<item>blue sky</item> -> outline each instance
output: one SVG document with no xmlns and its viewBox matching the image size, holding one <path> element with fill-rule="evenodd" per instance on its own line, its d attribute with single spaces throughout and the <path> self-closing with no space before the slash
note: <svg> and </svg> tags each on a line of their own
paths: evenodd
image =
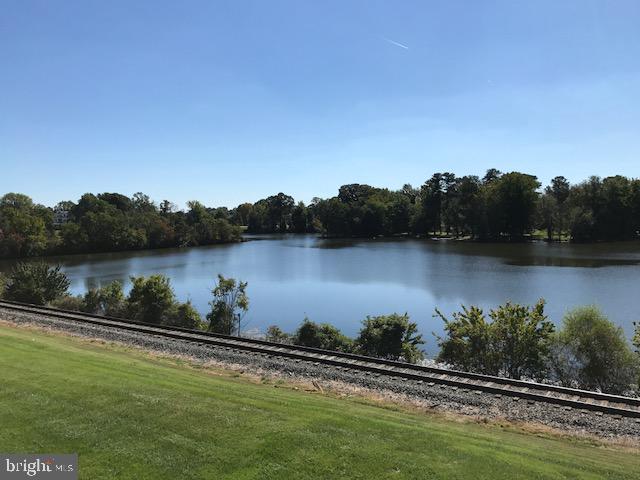
<svg viewBox="0 0 640 480">
<path fill-rule="evenodd" d="M 534 173 L 544 182 L 561 173 L 576 182 L 592 174 L 640 176 L 640 3 L 636 0 L 434 1 L 302 1 L 182 1 L 0 0 L 0 192 L 20 191 L 49 206 L 62 199 L 76 199 L 84 192 L 118 191 L 129 195 L 140 190 L 159 200 L 167 197 L 180 205 L 197 198 L 209 205 L 234 205 L 283 191 L 303 200 L 334 195 L 341 184 L 356 182 L 396 188 L 407 182 L 418 186 L 435 171 L 481 174 L 489 167 Z"/>
</svg>

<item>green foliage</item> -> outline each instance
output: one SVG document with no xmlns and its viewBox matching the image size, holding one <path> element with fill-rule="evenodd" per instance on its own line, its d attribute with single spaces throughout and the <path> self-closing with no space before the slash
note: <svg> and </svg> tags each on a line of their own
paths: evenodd
<svg viewBox="0 0 640 480">
<path fill-rule="evenodd" d="M 162 275 L 152 275 L 147 278 L 142 276 L 138 277 L 131 277 L 132 287 L 126 302 L 127 318 L 134 320 L 148 323 L 165 324 L 169 317 L 169 313 L 175 303 L 175 295 L 171 286 L 168 278 Z"/>
<path fill-rule="evenodd" d="M 363 326 L 356 341 L 358 351 L 365 355 L 394 360 L 403 360 L 414 364 L 425 356 L 419 346 L 424 343 L 421 335 L 417 333 L 417 324 L 410 321 L 408 314 L 401 315 L 395 314 L 371 317 L 367 317 L 363 322 Z"/>
<path fill-rule="evenodd" d="M 170 202 L 164 200 L 159 209 L 147 195 L 137 193 L 131 198 L 118 193 L 84 194 L 76 203 L 64 201 L 55 206 L 55 210 L 68 213 L 68 217 L 64 223 L 54 223 L 54 210 L 34 203 L 27 195 L 9 193 L 0 199 L 0 257 L 21 257 L 45 254 L 113 251 L 180 246 L 201 245 L 239 241 L 241 237 L 240 229 L 230 223 L 227 209 L 209 209 L 197 202 L 190 202 L 190 212 L 176 211 Z"/>
<path fill-rule="evenodd" d="M 291 343 L 291 336 L 283 331 L 276 325 L 272 325 L 267 328 L 266 335 L 265 339 L 268 341 L 280 343 Z"/>
<path fill-rule="evenodd" d="M 308 207 L 282 192 L 251 204 L 244 203 L 233 209 L 209 208 L 197 201 L 188 202 L 189 211 L 179 211 L 166 199 L 158 207 L 146 194 L 137 193 L 130 197 L 117 193 L 84 194 L 77 203 L 62 201 L 55 208 L 69 213 L 68 222 L 54 225 L 54 210 L 35 203 L 25 194 L 9 193 L 0 198 L 0 257 L 21 257 L 55 253 L 94 252 L 213 244 L 240 241 L 243 225 L 250 233 L 320 232 L 327 236 L 346 237 L 365 237 L 406 235 L 467 237 L 482 240 L 523 240 L 538 228 L 546 229 L 548 240 L 568 238 L 574 241 L 620 240 L 638 238 L 640 230 L 640 180 L 622 176 L 594 177 L 576 185 L 570 185 L 566 178 L 558 176 L 540 193 L 536 176 L 518 172 L 503 173 L 490 168 L 482 179 L 476 176 L 459 177 L 449 172 L 435 172 L 419 189 L 407 184 L 397 191 L 360 184 L 341 185 L 337 196 L 326 199 L 315 198 Z"/>
<path fill-rule="evenodd" d="M 306 317 L 295 333 L 292 337 L 292 344 L 323 349 L 335 351 L 348 352 L 352 351 L 353 347 L 353 343 L 351 339 L 342 334 L 339 329 L 327 323 L 319 324 L 311 321 Z"/>
<path fill-rule="evenodd" d="M 84 303 L 83 302 L 83 297 L 79 295 L 71 295 L 67 294 L 56 299 L 50 302 L 49 305 L 53 307 L 65 310 L 76 311 L 82 311 Z"/>
<path fill-rule="evenodd" d="M 282 193 L 265 198 L 253 204 L 249 210 L 247 204 L 243 204 L 237 208 L 241 210 L 235 216 L 240 221 L 246 219 L 248 227 L 248 231 L 252 233 L 282 233 L 292 231 L 302 233 L 307 231 L 307 224 L 309 223 L 308 212 L 303 203 L 296 206 L 293 197 Z"/>
<path fill-rule="evenodd" d="M 226 278 L 222 275 L 218 273 L 218 280 L 212 292 L 213 300 L 209 303 L 211 307 L 211 311 L 206 317 L 209 323 L 208 330 L 217 333 L 241 335 L 242 330 L 242 320 L 249 307 L 249 299 L 246 293 L 247 282 L 238 281 L 232 278 Z"/>
<path fill-rule="evenodd" d="M 550 363 L 552 375 L 565 385 L 588 389 L 597 389 L 609 393 L 620 394 L 631 390 L 638 379 L 638 359 L 633 353 L 625 337 L 623 330 L 615 325 L 595 306 L 587 306 L 574 309 L 565 315 L 562 327 L 555 336 Z"/>
<path fill-rule="evenodd" d="M 325 234 L 331 236 L 370 236 L 403 234 L 469 236 L 482 239 L 519 239 L 531 231 L 535 224 L 538 205 L 537 189 L 540 185 L 534 176 L 513 172 L 504 175 L 494 169 L 489 171 L 482 181 L 476 176 L 457 177 L 451 172 L 436 173 L 417 190 L 407 184 L 399 192 L 376 188 L 366 185 L 354 184 L 342 186 L 337 197 L 315 201 L 310 208 L 321 223 Z"/>
<path fill-rule="evenodd" d="M 504 173 L 490 168 L 482 179 L 476 176 L 458 177 L 451 172 L 435 173 L 418 190 L 407 184 L 397 191 L 360 184 L 341 185 L 337 196 L 326 199 L 314 199 L 308 207 L 300 204 L 294 207 L 291 197 L 281 194 L 250 204 L 242 204 L 231 212 L 231 217 L 238 226 L 247 222 L 251 233 L 321 231 L 325 236 L 344 237 L 367 237 L 411 234 L 429 236 L 443 235 L 478 239 L 519 241 L 525 239 L 537 228 L 546 229 L 548 240 L 568 238 L 577 241 L 617 240 L 637 237 L 640 230 L 640 180 L 617 176 L 604 178 L 592 177 L 588 181 L 572 186 L 565 177 L 558 176 L 540 193 L 540 184 L 535 176 L 519 172 Z"/>
<path fill-rule="evenodd" d="M 34 304 L 43 305 L 65 295 L 70 284 L 69 280 L 61 270 L 60 266 L 51 267 L 45 263 L 41 262 L 33 262 L 29 263 L 18 263 L 10 273 L 6 281 L 3 297 L 8 300 Z"/>
<path fill-rule="evenodd" d="M 466 308 L 453 314 L 452 319 L 447 319 L 438 309 L 435 314 L 445 322 L 445 337 L 437 337 L 440 350 L 437 360 L 450 364 L 458 369 L 493 375 L 501 375 L 517 379 L 524 377 L 540 379 L 546 375 L 546 362 L 554 327 L 544 314 L 544 301 L 540 300 L 532 307 L 525 306 L 509 302 L 491 311 L 489 317 L 492 322 L 488 322 L 482 310 L 477 307 Z"/>
<path fill-rule="evenodd" d="M 191 329 L 203 329 L 203 323 L 200 315 L 194 308 L 190 301 L 183 303 L 176 303 L 172 308 L 165 323 L 167 325 Z"/>
<path fill-rule="evenodd" d="M 445 323 L 445 337 L 438 337 L 438 344 L 440 349 L 438 360 L 449 364 L 460 370 L 493 375 L 498 373 L 497 361 L 495 357 L 496 353 L 492 348 L 492 338 L 491 325 L 487 320 L 482 309 L 475 306 L 467 307 L 463 305 L 462 311 L 452 313 L 452 319 L 448 319 L 437 309 L 436 313 Z"/>
<path fill-rule="evenodd" d="M 511 238 L 520 238 L 533 229 L 538 195 L 537 190 L 541 185 L 534 176 L 517 172 L 513 172 L 502 175 L 496 180 L 490 183 L 487 189 L 489 225 L 493 226 L 492 236 L 496 237 L 502 234 L 506 234 Z"/>
<path fill-rule="evenodd" d="M 126 315 L 126 302 L 122 282 L 115 281 L 97 289 L 91 289 L 84 294 L 81 310 L 86 312 L 108 316 L 121 317 Z"/>
<path fill-rule="evenodd" d="M 509 302 L 491 311 L 493 340 L 492 345 L 494 350 L 499 353 L 499 371 L 505 373 L 507 377 L 519 379 L 523 377 L 540 378 L 545 374 L 545 363 L 549 350 L 550 339 L 555 329 L 553 323 L 549 321 L 544 313 L 544 302 L 541 298 L 532 308 Z"/>
<path fill-rule="evenodd" d="M 46 252 L 49 247 L 53 245 L 53 240 L 48 233 L 52 223 L 52 211 L 43 206 L 34 204 L 32 200 L 26 195 L 14 193 L 9 193 L 0 198 L 0 257 L 19 257 L 39 255 Z"/>
<path fill-rule="evenodd" d="M 124 317 L 136 321 L 196 329 L 202 328 L 202 321 L 199 313 L 195 310 L 190 302 L 182 303 L 177 301 L 169 279 L 162 275 L 152 275 L 148 277 L 131 277 L 132 287 L 125 302 Z M 119 316 L 115 313 L 121 308 L 122 286 L 116 281 L 98 290 L 99 307 L 105 314 Z"/>
<path fill-rule="evenodd" d="M 569 227 L 573 239 L 577 241 L 614 240 L 636 238 L 640 229 L 640 180 L 636 179 L 631 180 L 622 176 L 612 176 L 602 180 L 598 177 L 592 177 L 588 180 L 572 188 L 569 195 L 568 203 L 571 210 Z"/>
<path fill-rule="evenodd" d="M 55 300 L 52 305 L 60 308 L 128 319 L 136 321 L 181 327 L 192 329 L 202 329 L 202 321 L 200 315 L 193 307 L 191 302 L 181 303 L 176 300 L 168 278 L 162 275 L 153 275 L 147 278 L 143 277 L 132 277 L 132 288 L 129 294 L 125 299 L 122 282 L 116 281 L 112 282 L 99 288 L 90 289 L 82 296 L 75 297 L 68 295 Z"/>
</svg>

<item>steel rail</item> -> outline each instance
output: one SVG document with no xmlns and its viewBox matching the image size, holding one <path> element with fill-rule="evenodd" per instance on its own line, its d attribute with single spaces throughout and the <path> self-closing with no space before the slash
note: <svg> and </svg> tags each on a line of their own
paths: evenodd
<svg viewBox="0 0 640 480">
<path fill-rule="evenodd" d="M 419 365 L 353 354 L 285 344 L 174 327 L 165 326 L 122 319 L 3 300 L 0 304 L 0 308 L 14 311 L 141 333 L 206 345 L 211 345 L 258 354 L 276 356 L 364 372 L 369 375 L 393 377 L 434 385 L 445 385 L 455 388 L 538 402 L 548 403 L 580 410 L 595 411 L 617 416 L 640 418 L 640 398 L 628 397 L 512 379 Z"/>
</svg>

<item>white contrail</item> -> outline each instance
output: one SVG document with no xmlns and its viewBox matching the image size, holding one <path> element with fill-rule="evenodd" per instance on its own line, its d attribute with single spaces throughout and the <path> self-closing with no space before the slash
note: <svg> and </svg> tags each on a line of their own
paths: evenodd
<svg viewBox="0 0 640 480">
<path fill-rule="evenodd" d="M 390 39 L 385 37 L 383 37 L 381 38 L 387 42 L 404 49 L 409 50 L 409 47 L 403 44 Z"/>
</svg>

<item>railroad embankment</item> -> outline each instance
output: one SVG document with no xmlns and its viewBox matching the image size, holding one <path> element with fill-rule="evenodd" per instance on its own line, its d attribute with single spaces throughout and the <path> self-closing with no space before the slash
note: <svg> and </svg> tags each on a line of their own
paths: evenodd
<svg viewBox="0 0 640 480">
<path fill-rule="evenodd" d="M 34 325 L 87 337 L 118 342 L 166 355 L 178 356 L 200 365 L 212 365 L 264 377 L 284 379 L 288 382 L 308 382 L 318 389 L 381 398 L 433 411 L 450 412 L 476 419 L 524 423 L 553 428 L 563 432 L 621 438 L 636 441 L 640 438 L 640 419 L 637 415 L 637 400 L 629 399 L 633 405 L 616 405 L 636 410 L 635 416 L 625 417 L 624 412 L 605 401 L 600 411 L 587 409 L 598 407 L 601 400 L 587 392 L 585 398 L 562 395 L 569 405 L 552 401 L 557 392 L 545 390 L 549 387 L 526 383 L 516 389 L 525 391 L 514 396 L 502 388 L 514 386 L 496 384 L 483 377 L 479 380 L 448 375 L 451 371 L 421 372 L 408 365 L 393 366 L 379 365 L 392 371 L 376 368 L 371 372 L 369 362 L 356 368 L 360 360 L 341 357 L 330 352 L 299 352 L 297 347 L 255 345 L 246 340 L 214 338 L 163 330 L 91 317 L 78 313 L 65 314 L 61 311 L 2 304 L 0 310 L 0 316 L 17 324 Z M 292 359 L 289 348 L 293 348 L 295 353 Z M 127 329 L 115 328 L 119 324 Z"/>
<path fill-rule="evenodd" d="M 22 325 L 20 329 L 5 322 L 0 327 L 0 365 L 3 375 L 0 397 L 0 447 L 6 451 L 38 451 L 79 452 L 81 478 L 295 478 L 492 478 L 635 478 L 640 468 L 639 449 L 572 437 L 563 437 L 541 430 L 534 432 L 496 423 L 483 424 L 444 417 L 356 397 L 342 399 L 309 385 L 308 389 L 276 379 L 265 379 L 215 367 L 195 368 L 199 365 L 152 354 L 118 344 L 63 335 Z"/>
</svg>

